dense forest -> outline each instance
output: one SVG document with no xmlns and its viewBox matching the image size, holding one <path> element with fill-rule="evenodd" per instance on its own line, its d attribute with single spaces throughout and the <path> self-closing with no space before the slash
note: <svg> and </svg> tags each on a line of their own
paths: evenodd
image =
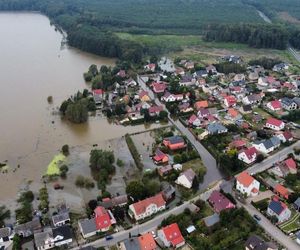
<svg viewBox="0 0 300 250">
<path fill-rule="evenodd" d="M 116 33 L 121 32 L 128 32 L 134 34 L 154 34 L 205 35 L 206 39 L 212 41 L 229 41 L 245 43 L 258 48 L 273 48 L 284 49 L 288 40 L 292 35 L 291 44 L 300 48 L 299 37 L 294 35 L 298 30 L 291 32 L 285 32 L 283 28 L 270 25 L 261 26 L 264 22 L 255 9 L 265 9 L 267 0 L 263 0 L 261 5 L 258 0 L 198 0 L 192 1 L 170 0 L 155 0 L 151 1 L 141 0 L 116 0 L 112 1 L 102 0 L 63 0 L 59 1 L 47 0 L 0 0 L 0 10 L 19 10 L 38 11 L 48 16 L 52 23 L 62 28 L 67 32 L 69 44 L 80 49 L 104 56 L 114 57 L 135 62 L 140 62 L 144 55 L 162 54 L 165 50 L 164 45 L 154 46 L 120 38 Z M 222 25 L 213 25 L 216 23 L 222 23 Z"/>
<path fill-rule="evenodd" d="M 208 26 L 207 31 L 204 37 L 208 41 L 232 42 L 243 43 L 247 43 L 250 47 L 259 48 L 285 49 L 287 45 L 288 39 L 288 33 L 282 28 L 278 26 L 262 25 L 241 24 L 241 25 L 218 24 L 213 26 Z"/>
</svg>

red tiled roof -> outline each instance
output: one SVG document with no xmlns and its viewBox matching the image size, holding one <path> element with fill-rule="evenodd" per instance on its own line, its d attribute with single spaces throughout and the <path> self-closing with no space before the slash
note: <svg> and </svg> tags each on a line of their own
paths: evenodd
<svg viewBox="0 0 300 250">
<path fill-rule="evenodd" d="M 239 112 L 238 114 L 238 111 L 233 108 L 229 108 L 228 111 L 229 115 L 233 118 L 236 118 L 234 117 L 238 116 Z"/>
<path fill-rule="evenodd" d="M 289 193 L 288 189 L 281 185 L 282 184 L 277 184 L 274 189 L 275 191 L 279 193 L 282 197 L 286 197 L 287 198 L 289 194 Z"/>
<path fill-rule="evenodd" d="M 164 206 L 166 203 L 161 193 L 160 193 L 156 195 L 140 201 L 133 204 L 132 204 L 134 208 L 136 214 L 139 215 L 145 213 L 146 210 L 148 206 L 155 203 L 158 208 Z"/>
<path fill-rule="evenodd" d="M 147 233 L 143 235 L 142 235 L 138 238 L 140 246 L 140 249 L 143 250 L 153 250 L 157 249 L 157 246 L 155 241 L 151 233 Z"/>
<path fill-rule="evenodd" d="M 242 184 L 243 186 L 248 187 L 249 187 L 254 180 L 254 178 L 245 171 L 243 171 L 243 172 L 239 174 L 236 178 L 238 182 Z"/>
<path fill-rule="evenodd" d="M 94 89 L 93 92 L 93 94 L 100 95 L 101 95 L 105 92 L 101 89 Z"/>
<path fill-rule="evenodd" d="M 293 158 L 290 158 L 284 161 L 287 167 L 293 169 L 297 169 L 297 165 Z"/>
<path fill-rule="evenodd" d="M 270 118 L 268 118 L 267 122 L 266 120 L 266 124 L 270 124 L 275 126 L 280 127 L 283 122 L 282 121 L 272 117 Z"/>
<path fill-rule="evenodd" d="M 163 158 L 167 156 L 165 153 L 164 153 L 159 149 L 157 149 L 155 153 L 155 157 L 154 155 L 153 159 L 158 162 L 162 160 Z"/>
<path fill-rule="evenodd" d="M 257 151 L 255 147 L 251 147 L 243 151 L 246 155 L 249 160 L 252 159 L 255 154 L 257 154 Z"/>
<path fill-rule="evenodd" d="M 284 130 L 283 135 L 287 141 L 288 140 L 289 140 L 293 138 L 293 136 L 291 132 L 289 131 L 285 131 Z"/>
<path fill-rule="evenodd" d="M 275 109 L 281 109 L 281 102 L 277 100 L 274 100 L 270 102 L 270 103 L 274 110 Z"/>
<path fill-rule="evenodd" d="M 219 213 L 224 210 L 227 209 L 234 208 L 235 206 L 230 200 L 221 193 L 219 191 L 215 190 L 211 193 L 211 194 L 208 200 L 209 202 L 213 207 L 215 211 L 215 212 Z"/>
<path fill-rule="evenodd" d="M 111 220 L 109 214 L 105 208 L 101 206 L 99 206 L 94 210 L 95 216 L 96 228 L 99 230 L 106 228 L 111 226 Z"/>
<path fill-rule="evenodd" d="M 170 243 L 171 241 L 172 246 L 176 247 L 178 245 L 185 241 L 181 233 L 177 223 L 173 223 L 173 224 L 167 226 L 163 228 L 162 229 L 163 232 L 166 238 Z"/>
<path fill-rule="evenodd" d="M 189 118 L 189 123 L 193 123 L 194 121 L 198 119 L 198 117 L 194 114 L 190 116 L 192 117 Z"/>
<path fill-rule="evenodd" d="M 195 106 L 196 109 L 205 108 L 209 107 L 208 106 L 208 102 L 205 100 L 203 101 L 197 101 L 194 106 Z"/>
<path fill-rule="evenodd" d="M 167 87 L 165 83 L 161 83 L 156 82 L 152 83 L 153 91 L 156 93 L 163 93 L 165 91 L 166 87 Z"/>
<path fill-rule="evenodd" d="M 227 101 L 228 105 L 232 105 L 236 103 L 236 98 L 233 96 L 226 96 L 224 99 Z"/>
<path fill-rule="evenodd" d="M 163 111 L 163 107 L 161 106 L 153 106 L 148 109 L 149 111 L 149 113 L 158 113 L 162 111 Z"/>
</svg>

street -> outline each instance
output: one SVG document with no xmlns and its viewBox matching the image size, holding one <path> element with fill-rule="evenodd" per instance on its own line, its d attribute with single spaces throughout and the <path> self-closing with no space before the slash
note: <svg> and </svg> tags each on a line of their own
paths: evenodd
<svg viewBox="0 0 300 250">
<path fill-rule="evenodd" d="M 204 165 L 205 166 L 207 171 L 203 181 L 203 183 L 201 183 L 199 187 L 201 191 L 202 191 L 208 188 L 211 184 L 216 182 L 222 179 L 223 177 L 217 165 L 217 163 L 214 157 L 207 150 L 194 136 L 179 120 L 175 120 L 171 117 L 169 112 L 166 108 L 164 104 L 160 102 L 160 100 L 155 96 L 153 92 L 145 83 L 141 77 L 137 77 L 139 78 L 137 79 L 139 84 L 144 90 L 148 91 L 150 98 L 154 101 L 156 105 L 163 106 L 164 108 L 168 113 L 168 118 L 171 123 L 176 126 L 179 131 L 184 135 L 185 135 L 200 155 Z"/>
<path fill-rule="evenodd" d="M 255 213 L 257 216 L 258 214 L 261 219 L 258 223 L 271 237 L 285 247 L 290 250 L 295 250 L 300 249 L 300 246 L 293 240 L 286 235 L 279 229 L 275 226 L 263 215 L 251 205 L 249 204 L 243 204 L 238 201 L 237 201 L 239 206 L 243 206 L 252 217 Z"/>
</svg>

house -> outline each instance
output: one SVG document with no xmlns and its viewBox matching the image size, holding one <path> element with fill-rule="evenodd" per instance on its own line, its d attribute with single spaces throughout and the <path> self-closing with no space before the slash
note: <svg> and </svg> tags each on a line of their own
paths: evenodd
<svg viewBox="0 0 300 250">
<path fill-rule="evenodd" d="M 229 144 L 230 149 L 231 148 L 234 148 L 239 150 L 245 147 L 246 145 L 246 141 L 242 139 L 237 139 L 235 140 Z"/>
<path fill-rule="evenodd" d="M 267 140 L 257 141 L 253 142 L 253 147 L 254 147 L 259 151 L 265 154 L 267 154 L 275 150 L 275 146 L 272 141 L 273 140 L 269 139 Z M 278 140 L 279 142 L 279 147 L 280 145 L 280 140 Z M 277 145 L 276 146 L 277 148 Z"/>
<path fill-rule="evenodd" d="M 208 108 L 208 101 L 204 100 L 205 101 L 197 101 L 194 105 L 194 106 L 196 110 L 200 110 L 202 108 Z"/>
<path fill-rule="evenodd" d="M 278 199 L 278 197 L 274 197 L 271 202 L 270 202 L 267 210 L 267 214 L 270 216 L 274 216 L 278 219 L 278 223 L 281 223 L 289 219 L 291 215 L 291 212 L 287 205 Z"/>
<path fill-rule="evenodd" d="M 213 65 L 209 65 L 206 67 L 206 71 L 211 74 L 217 74 L 218 73 L 216 67 Z"/>
<path fill-rule="evenodd" d="M 192 187 L 194 179 L 195 179 L 196 175 L 194 171 L 191 168 L 181 173 L 175 182 L 177 183 L 175 184 L 181 185 L 189 189 Z"/>
<path fill-rule="evenodd" d="M 298 107 L 297 103 L 292 99 L 287 97 L 285 97 L 280 100 L 281 102 L 282 107 L 286 110 L 290 111 L 291 110 L 296 110 Z"/>
<path fill-rule="evenodd" d="M 196 71 L 195 71 L 193 75 L 194 77 L 198 78 L 201 77 L 199 78 L 204 78 L 208 76 L 208 72 L 204 69 Z"/>
<path fill-rule="evenodd" d="M 284 129 L 285 125 L 286 124 L 282 121 L 272 117 L 268 118 L 265 124 L 265 127 L 278 131 Z"/>
<path fill-rule="evenodd" d="M 247 240 L 245 244 L 245 249 L 248 250 L 278 250 L 278 247 L 274 244 L 271 242 L 265 242 L 263 239 L 256 235 L 251 235 Z"/>
<path fill-rule="evenodd" d="M 260 94 L 253 94 L 249 95 L 243 98 L 242 101 L 244 105 L 254 105 L 259 104 L 262 100 L 262 95 Z"/>
<path fill-rule="evenodd" d="M 182 75 L 182 77 L 185 73 L 185 70 L 181 67 L 176 67 L 176 72 L 175 70 L 176 75 Z"/>
<path fill-rule="evenodd" d="M 289 158 L 285 160 L 284 159 L 284 163 L 285 165 L 288 169 L 291 174 L 297 174 L 297 164 L 293 158 Z"/>
<path fill-rule="evenodd" d="M 208 199 L 209 204 L 213 207 L 213 210 L 217 213 L 219 213 L 224 210 L 235 208 L 235 205 L 226 197 L 223 194 L 216 190 L 214 190 L 211 194 L 209 198 Z"/>
<path fill-rule="evenodd" d="M 148 71 L 155 72 L 156 66 L 157 65 L 153 63 L 149 63 L 151 64 L 148 64 L 144 66 L 144 70 Z"/>
<path fill-rule="evenodd" d="M 141 250 L 139 241 L 137 237 L 133 237 L 128 239 L 127 239 L 120 243 L 120 250 Z"/>
<path fill-rule="evenodd" d="M 22 237 L 28 237 L 34 234 L 35 231 L 37 231 L 41 230 L 42 226 L 38 217 L 34 217 L 32 221 L 22 224 L 15 226 L 14 230 L 16 234 L 17 234 Z"/>
<path fill-rule="evenodd" d="M 280 196 L 281 198 L 288 199 L 288 198 L 290 194 L 290 193 L 287 188 L 286 188 L 282 185 L 281 184 L 277 184 L 274 189 L 274 193 Z"/>
<path fill-rule="evenodd" d="M 12 235 L 12 231 L 10 227 L 2 227 L 4 228 L 0 228 L 0 243 L 1 243 L 5 242 L 10 241 L 10 236 Z"/>
<path fill-rule="evenodd" d="M 227 133 L 228 131 L 228 129 L 226 127 L 219 123 L 212 123 L 207 126 L 207 130 L 210 135 L 218 134 Z"/>
<path fill-rule="evenodd" d="M 178 171 L 182 171 L 182 164 L 174 164 L 173 167 L 174 170 Z"/>
<path fill-rule="evenodd" d="M 157 169 L 159 175 L 162 177 L 164 177 L 168 175 L 168 174 L 172 172 L 173 169 L 171 165 L 165 165 L 167 166 L 163 166 L 159 168 L 158 167 L 158 171 Z"/>
<path fill-rule="evenodd" d="M 237 110 L 233 108 L 229 108 L 226 115 L 226 119 L 231 120 L 238 120 L 242 118 L 242 117 Z"/>
<path fill-rule="evenodd" d="M 128 200 L 127 195 L 121 195 L 116 197 L 105 199 L 107 200 L 101 200 L 103 201 L 98 203 L 98 204 L 103 207 L 107 209 L 113 208 L 119 206 L 117 207 L 122 207 L 126 205 L 128 202 Z"/>
<path fill-rule="evenodd" d="M 281 108 L 281 102 L 277 100 L 273 100 L 273 101 L 268 102 L 266 106 L 271 110 L 273 111 L 277 111 L 281 110 L 282 106 Z"/>
<path fill-rule="evenodd" d="M 248 148 L 239 152 L 238 155 L 238 159 L 242 161 L 247 164 L 251 164 L 255 162 L 257 158 L 258 153 L 255 147 L 252 147 Z"/>
<path fill-rule="evenodd" d="M 180 81 L 179 80 L 179 85 L 182 86 L 192 86 L 196 84 L 196 79 L 194 78 L 190 75 L 183 75 Z"/>
<path fill-rule="evenodd" d="M 167 202 L 175 198 L 176 192 L 175 188 L 172 185 L 168 184 L 164 186 L 162 193 L 164 200 Z"/>
<path fill-rule="evenodd" d="M 34 239 L 35 245 L 38 250 L 50 249 L 56 247 L 66 246 L 72 243 L 72 231 L 70 227 L 71 226 L 64 225 L 64 226 L 53 228 L 45 228 L 43 232 L 35 233 L 34 235 Z"/>
<path fill-rule="evenodd" d="M 252 108 L 250 104 L 246 105 L 244 105 L 240 108 L 240 112 L 244 114 L 247 114 L 252 113 Z"/>
<path fill-rule="evenodd" d="M 294 208 L 299 212 L 300 212 L 300 198 L 299 196 L 293 204 Z"/>
<path fill-rule="evenodd" d="M 258 194 L 260 186 L 260 183 L 245 171 L 241 172 L 236 178 L 236 189 L 242 193 L 242 194 L 246 194 L 248 196 L 255 196 Z"/>
<path fill-rule="evenodd" d="M 164 94 L 165 95 L 161 97 L 161 100 L 165 102 L 169 102 L 182 101 L 184 98 L 183 94 L 172 94 L 168 92 L 167 92 Z"/>
<path fill-rule="evenodd" d="M 283 131 L 285 132 L 281 132 L 275 135 L 280 139 L 280 141 L 284 143 L 287 142 L 292 142 L 293 140 L 293 136 L 291 132 L 289 131 Z"/>
<path fill-rule="evenodd" d="M 57 214 L 53 216 L 52 217 L 52 222 L 55 228 L 56 227 L 60 226 L 70 223 L 70 218 L 69 213 L 68 211 L 64 211 L 62 212 Z"/>
<path fill-rule="evenodd" d="M 190 69 L 189 70 L 194 68 L 194 62 L 190 61 L 186 61 L 188 62 L 185 62 L 184 66 L 186 69 Z"/>
<path fill-rule="evenodd" d="M 185 241 L 182 235 L 177 223 L 174 223 L 167 226 L 162 228 L 163 229 L 158 230 L 158 237 L 163 243 L 165 247 L 169 248 L 171 247 L 176 249 L 184 245 L 185 243 Z"/>
<path fill-rule="evenodd" d="M 207 118 L 210 114 L 210 113 L 209 109 L 205 108 L 200 108 L 198 112 L 197 111 L 197 115 L 200 119 Z"/>
<path fill-rule="evenodd" d="M 140 247 L 141 250 L 154 250 L 158 249 L 155 241 L 153 237 L 152 233 L 148 232 L 148 233 L 142 235 L 138 237 L 138 239 Z"/>
<path fill-rule="evenodd" d="M 101 104 L 101 103 L 103 99 L 104 91 L 101 89 L 95 89 L 91 92 L 93 93 L 93 98 L 95 102 L 95 104 Z"/>
<path fill-rule="evenodd" d="M 290 69 L 289 68 L 289 65 L 285 63 L 281 63 L 274 65 L 272 70 L 276 72 L 280 72 L 286 70 Z"/>
<path fill-rule="evenodd" d="M 149 115 L 153 117 L 153 116 L 157 116 L 159 115 L 162 110 L 163 112 L 163 106 L 157 106 L 155 105 L 153 106 L 148 109 Z"/>
<path fill-rule="evenodd" d="M 165 209 L 166 207 L 166 202 L 163 197 L 164 196 L 160 193 L 154 196 L 137 202 L 130 205 L 129 208 L 128 212 L 129 216 L 137 221 L 148 217 L 151 216 L 156 213 Z"/>
<path fill-rule="evenodd" d="M 298 243 L 300 246 L 300 232 L 299 230 L 296 234 L 295 232 L 296 238 L 297 245 Z"/>
<path fill-rule="evenodd" d="M 232 107 L 236 105 L 237 101 L 235 97 L 231 95 L 230 96 L 226 96 L 224 99 L 224 105 L 227 107 Z"/>
<path fill-rule="evenodd" d="M 179 111 L 184 113 L 191 112 L 193 111 L 193 107 L 191 107 L 190 103 L 186 102 L 182 103 L 179 105 L 178 106 Z"/>
<path fill-rule="evenodd" d="M 89 219 L 83 219 L 78 221 L 79 231 L 80 231 L 82 235 L 85 239 L 93 236 L 96 235 L 97 231 L 95 220 L 96 219 L 93 218 Z"/>
<path fill-rule="evenodd" d="M 240 56 L 230 55 L 225 55 L 227 56 L 223 56 L 221 59 L 224 61 L 225 61 L 237 64 L 241 63 L 242 61 Z"/>
<path fill-rule="evenodd" d="M 167 87 L 166 83 L 163 83 L 155 82 L 151 84 L 151 86 L 153 90 L 154 93 L 159 94 L 164 93 Z"/>
<path fill-rule="evenodd" d="M 139 99 L 143 102 L 148 102 L 152 99 L 149 97 L 149 93 L 146 91 L 142 90 L 139 94 Z"/>
<path fill-rule="evenodd" d="M 192 114 L 188 121 L 188 124 L 193 126 L 195 127 L 199 127 L 201 125 L 201 121 L 197 116 L 193 114 L 193 116 Z"/>
<path fill-rule="evenodd" d="M 163 139 L 163 145 L 170 149 L 171 150 L 176 150 L 181 149 L 186 147 L 186 144 L 184 139 L 180 136 L 176 136 L 178 135 L 166 138 Z"/>
<path fill-rule="evenodd" d="M 97 231 L 101 232 L 105 232 L 109 230 L 112 225 L 116 223 L 115 219 L 110 211 L 101 206 L 97 206 L 95 210 L 94 209 L 96 227 Z"/>
<path fill-rule="evenodd" d="M 165 164 L 169 162 L 169 157 L 159 149 L 156 149 L 155 156 L 154 154 L 153 159 L 155 163 L 155 164 L 159 165 L 157 164 Z"/>
</svg>

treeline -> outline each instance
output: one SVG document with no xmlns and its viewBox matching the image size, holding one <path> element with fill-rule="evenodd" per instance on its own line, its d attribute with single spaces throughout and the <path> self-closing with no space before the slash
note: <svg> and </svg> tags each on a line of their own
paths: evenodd
<svg viewBox="0 0 300 250">
<path fill-rule="evenodd" d="M 230 24 L 219 24 L 208 26 L 204 38 L 206 41 L 227 42 L 232 42 L 248 44 L 250 47 L 259 48 L 285 49 L 289 38 L 289 34 L 282 28 L 278 26 L 270 25 L 263 25 L 241 24 L 232 25 Z"/>
<path fill-rule="evenodd" d="M 261 58 L 250 60 L 248 64 L 252 66 L 259 65 L 269 70 L 273 68 L 273 66 L 282 62 L 282 60 L 276 58 L 272 58 L 262 57 Z"/>
</svg>

